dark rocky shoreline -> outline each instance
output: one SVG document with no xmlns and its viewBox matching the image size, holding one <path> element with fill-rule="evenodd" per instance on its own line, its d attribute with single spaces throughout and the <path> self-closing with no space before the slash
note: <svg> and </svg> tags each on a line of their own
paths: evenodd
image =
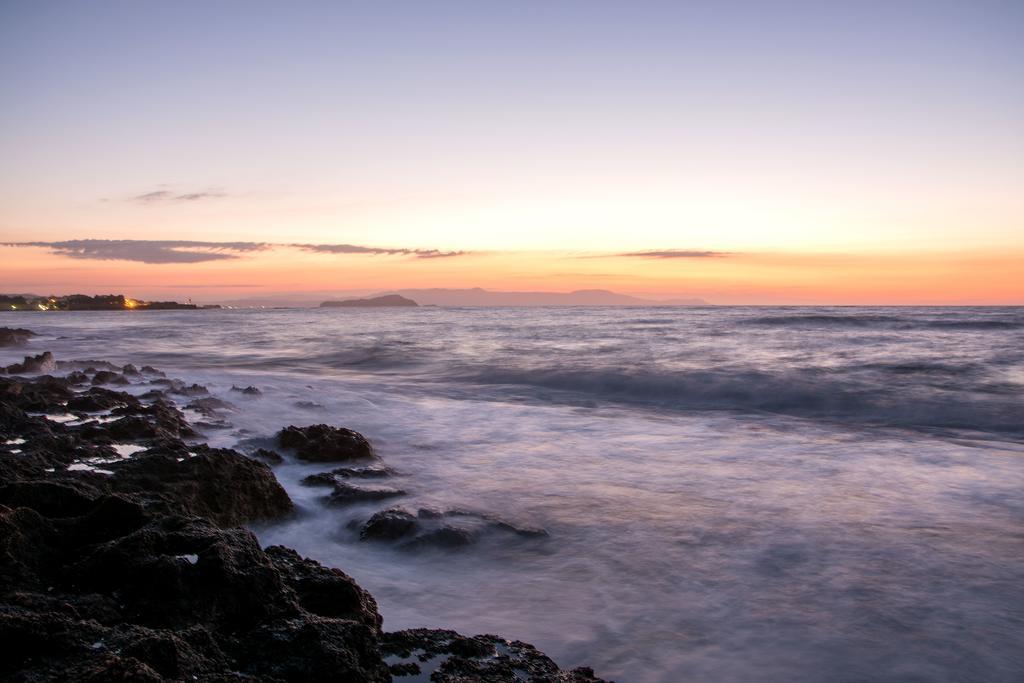
<svg viewBox="0 0 1024 683">
<path fill-rule="evenodd" d="M 386 633 L 374 598 L 342 571 L 321 565 L 279 545 L 265 548 L 242 525 L 286 518 L 295 508 L 266 462 L 282 456 L 270 449 L 255 449 L 251 455 L 205 446 L 176 403 L 189 401 L 187 407 L 215 423 L 224 403 L 207 397 L 203 387 L 165 378 L 157 368 L 116 367 L 102 361 L 63 362 L 41 353 L 3 371 L 0 380 L 0 634 L 6 654 L 0 660 L 0 679 L 14 681 L 391 681 L 554 681 L 588 683 L 599 681 L 588 668 L 565 671 L 531 645 L 494 636 L 465 637 L 452 631 L 423 629 Z M 298 458 L 338 465 L 309 484 L 330 487 L 333 504 L 374 491 L 398 496 L 402 491 L 351 485 L 350 481 L 388 477 L 390 471 L 361 434 L 325 425 L 282 429 L 276 445 Z M 474 528 L 527 536 L 544 534 L 471 512 L 391 509 L 376 513 L 359 531 L 364 539 L 406 544 L 461 545 L 472 541 Z M 144 383 L 153 387 L 139 397 L 115 388 Z M 472 525 L 448 523 L 465 517 Z"/>
</svg>

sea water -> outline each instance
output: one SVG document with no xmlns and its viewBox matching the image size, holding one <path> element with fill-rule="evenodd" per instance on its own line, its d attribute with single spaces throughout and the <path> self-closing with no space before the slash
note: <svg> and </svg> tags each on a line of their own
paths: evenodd
<svg viewBox="0 0 1024 683">
<path fill-rule="evenodd" d="M 117 312 L 7 314 L 0 323 L 38 331 L 28 351 L 52 350 L 57 358 L 151 364 L 236 404 L 224 427 L 203 435 L 212 445 L 230 446 L 272 436 L 281 426 L 326 423 L 360 430 L 398 475 L 386 484 L 409 491 L 405 498 L 338 508 L 323 505 L 324 490 L 300 485 L 302 477 L 330 467 L 287 462 L 274 470 L 301 509 L 296 519 L 255 529 L 263 544 L 283 544 L 350 574 L 377 598 L 386 630 L 424 626 L 493 633 L 534 643 L 563 666 L 591 665 L 599 676 L 622 681 L 1020 681 L 1024 675 L 1024 308 L 542 308 Z M 548 531 L 546 539 L 494 534 L 469 547 L 405 549 L 359 540 L 354 524 L 391 505 L 472 511 Z M 0 355 L 6 365 L 27 351 L 7 348 Z M 231 386 L 258 386 L 259 397 L 231 391 Z"/>
</svg>

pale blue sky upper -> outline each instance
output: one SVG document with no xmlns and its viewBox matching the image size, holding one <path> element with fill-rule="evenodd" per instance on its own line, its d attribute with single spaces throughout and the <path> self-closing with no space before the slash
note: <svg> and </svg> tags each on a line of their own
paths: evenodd
<svg viewBox="0 0 1024 683">
<path fill-rule="evenodd" d="M 927 235 L 932 201 L 948 215 L 982 213 L 974 236 L 1005 240 L 1019 224 L 1024 168 L 1024 2 L 615 2 L 48 2 L 3 0 L 0 8 L 0 196 L 0 237 L 15 238 L 23 230 L 48 231 L 44 238 L 125 236 L 103 231 L 112 210 L 95 207 L 102 198 L 114 203 L 166 186 L 182 192 L 218 190 L 275 218 L 254 222 L 239 208 L 234 222 L 218 216 L 215 237 L 318 238 L 333 230 L 339 240 L 450 248 L 479 247 L 465 226 L 520 203 L 522 230 L 494 242 L 495 247 L 578 247 L 593 216 L 578 206 L 593 196 L 610 222 L 596 227 L 609 247 L 733 247 L 757 236 L 757 225 L 733 240 L 726 232 L 746 217 L 732 214 L 713 229 L 680 232 L 681 245 L 665 243 L 668 227 L 634 243 L 612 237 L 613 225 L 642 205 L 655 206 L 650 223 L 714 217 L 722 197 L 691 216 L 669 205 L 710 194 L 749 203 L 751 214 L 774 210 L 770 196 L 824 203 L 789 240 L 804 238 L 838 205 L 849 228 L 851 211 L 862 211 L 864 221 L 892 219 L 909 239 Z M 159 238 L 196 237 L 194 226 L 158 222 Z M 964 223 L 934 221 L 934 235 L 943 240 L 964 231 Z M 426 222 L 402 221 L 406 211 L 431 216 Z M 494 230 L 510 232 L 510 223 L 497 221 Z"/>
</svg>

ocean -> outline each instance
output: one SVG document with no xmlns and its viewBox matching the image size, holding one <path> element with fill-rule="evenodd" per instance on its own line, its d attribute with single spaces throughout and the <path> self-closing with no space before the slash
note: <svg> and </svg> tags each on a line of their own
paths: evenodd
<svg viewBox="0 0 1024 683">
<path fill-rule="evenodd" d="M 325 423 L 352 428 L 368 436 L 406 497 L 334 508 L 300 480 L 329 467 L 289 461 L 274 470 L 301 510 L 294 519 L 254 529 L 263 544 L 282 544 L 350 574 L 377 599 L 387 630 L 423 626 L 496 634 L 533 643 L 563 666 L 590 665 L 603 677 L 623 682 L 732 681 L 1020 681 L 1024 673 L 1024 308 L 722 307 L 668 308 L 421 308 L 409 309 L 311 309 L 7 314 L 0 324 L 38 332 L 28 351 L 52 350 L 58 360 L 92 359 L 154 366 L 236 404 L 225 425 L 203 434 L 210 445 L 248 447 L 287 425 Z M 467 547 L 411 549 L 360 541 L 353 523 L 392 505 L 471 512 L 549 532 L 543 539 L 494 533 Z M 4 348 L 0 360 L 8 365 L 28 350 Z M 231 386 L 258 386 L 259 397 L 231 392 Z"/>
</svg>

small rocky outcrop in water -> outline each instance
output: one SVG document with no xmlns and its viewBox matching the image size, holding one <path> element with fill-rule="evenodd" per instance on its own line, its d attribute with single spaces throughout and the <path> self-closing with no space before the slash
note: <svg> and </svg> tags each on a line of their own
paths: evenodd
<svg viewBox="0 0 1024 683">
<path fill-rule="evenodd" d="M 375 454 L 369 442 L 360 433 L 344 428 L 338 428 L 323 424 L 304 427 L 289 426 L 279 432 L 277 436 L 278 446 L 293 451 L 298 459 L 313 462 L 342 462 L 374 458 Z"/>
<path fill-rule="evenodd" d="M 11 374 L 34 373 L 47 373 L 54 372 L 57 368 L 55 360 L 51 352 L 47 351 L 35 356 L 26 356 L 23 362 L 10 365 L 6 367 L 6 371 Z"/>
<path fill-rule="evenodd" d="M 590 668 L 582 667 L 569 671 L 561 671 L 553 661 L 531 645 L 518 641 L 509 641 L 494 635 L 481 635 L 469 638 L 448 630 L 414 629 L 385 634 L 383 649 L 396 680 L 406 676 L 418 676 L 430 671 L 429 680 L 435 683 L 464 683 L 470 681 L 484 683 L 503 683 L 509 681 L 529 681 L 551 683 L 601 683 Z"/>
<path fill-rule="evenodd" d="M 491 636 L 465 637 L 451 631 L 416 630 L 385 635 L 375 600 L 342 570 L 327 568 L 279 545 L 263 549 L 254 535 L 236 525 L 287 516 L 293 505 L 267 465 L 230 450 L 204 446 L 176 407 L 157 395 L 147 399 L 58 377 L 0 377 L 0 637 L 6 654 L 0 658 L 0 679 L 31 683 L 57 681 L 345 681 L 386 682 L 433 669 L 432 681 L 524 681 L 599 682 L 587 668 L 564 672 L 532 646 Z M 367 441 L 355 432 L 320 426 L 292 429 L 307 449 L 323 449 L 342 460 L 373 457 Z M 382 468 L 337 468 L 334 484 L 359 472 Z M 96 367 L 73 372 L 96 374 Z"/>
<path fill-rule="evenodd" d="M 440 511 L 423 509 L 414 514 L 402 508 L 391 508 L 376 513 L 359 528 L 360 540 L 400 541 L 402 547 L 411 549 L 425 547 L 455 547 L 467 545 L 475 542 L 485 535 L 494 532 L 502 532 L 525 538 L 542 538 L 548 535 L 544 529 L 518 526 L 485 514 L 459 510 Z"/>
<path fill-rule="evenodd" d="M 16 328 L 0 327 L 0 347 L 5 346 L 22 346 L 26 344 L 31 337 L 36 336 L 32 331 L 22 328 Z"/>
</svg>

